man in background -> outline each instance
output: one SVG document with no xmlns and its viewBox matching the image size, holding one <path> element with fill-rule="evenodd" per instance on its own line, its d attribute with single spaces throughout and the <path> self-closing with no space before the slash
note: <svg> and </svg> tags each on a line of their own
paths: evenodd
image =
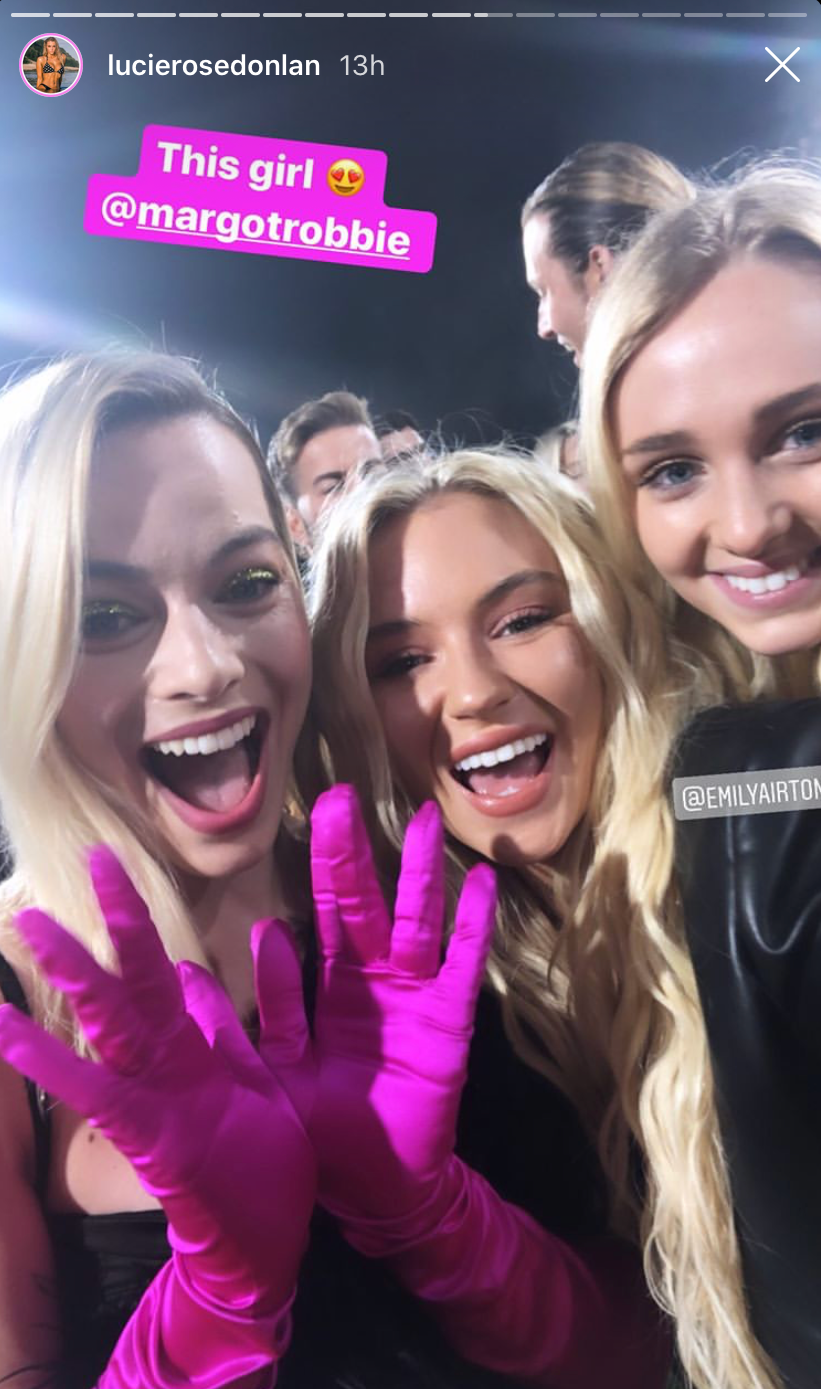
<svg viewBox="0 0 821 1389">
<path fill-rule="evenodd" d="M 269 445 L 268 462 L 283 499 L 290 532 L 298 547 L 310 551 L 316 524 L 322 512 L 340 492 L 349 474 L 362 464 L 380 458 L 380 447 L 366 401 L 347 391 L 334 391 L 302 404 L 284 418 Z"/>
<path fill-rule="evenodd" d="M 398 409 L 381 415 L 376 422 L 376 431 L 383 461 L 398 459 L 405 455 L 419 452 L 425 449 L 425 440 L 413 416 L 407 411 Z"/>
</svg>

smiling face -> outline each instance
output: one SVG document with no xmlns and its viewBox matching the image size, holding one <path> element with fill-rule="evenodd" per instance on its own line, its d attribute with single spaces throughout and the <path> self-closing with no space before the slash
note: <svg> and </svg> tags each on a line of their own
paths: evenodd
<svg viewBox="0 0 821 1389">
<path fill-rule="evenodd" d="M 724 269 L 631 362 L 614 393 L 612 411 L 617 447 L 630 485 L 639 539 L 651 562 L 684 600 L 713 618 L 752 650 L 772 656 L 821 644 L 821 269 L 747 258 Z"/>
<path fill-rule="evenodd" d="M 515 508 L 504 501 L 455 492 L 430 500 L 409 515 L 387 521 L 372 541 L 369 570 L 371 623 L 366 655 L 368 674 L 395 773 L 416 799 L 436 798 L 451 834 L 474 850 L 499 862 L 542 862 L 556 855 L 584 814 L 589 798 L 601 733 L 603 687 L 592 657 L 570 611 L 567 589 L 553 550 Z M 454 565 L 453 536 L 459 536 L 459 561 Z"/>
<path fill-rule="evenodd" d="M 78 664 L 58 720 L 59 733 L 81 765 L 129 802 L 155 827 L 172 862 L 192 875 L 214 877 L 246 869 L 269 853 L 277 832 L 295 740 L 305 713 L 310 677 L 308 634 L 300 593 L 274 527 L 254 461 L 240 438 L 210 416 L 196 415 L 125 428 L 108 435 L 97 454 L 91 480 L 86 531 L 88 572 L 83 597 L 83 639 Z"/>
</svg>

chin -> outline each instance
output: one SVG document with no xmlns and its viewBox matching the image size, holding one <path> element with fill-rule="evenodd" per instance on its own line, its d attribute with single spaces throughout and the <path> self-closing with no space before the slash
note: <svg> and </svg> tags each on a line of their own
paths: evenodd
<svg viewBox="0 0 821 1389">
<path fill-rule="evenodd" d="M 190 836 L 169 832 L 170 826 L 160 826 L 159 831 L 164 848 L 169 860 L 180 873 L 206 879 L 228 878 L 251 869 L 272 853 L 279 826 L 278 816 L 275 823 L 259 824 L 247 827 L 244 832 L 221 836 Z"/>
<path fill-rule="evenodd" d="M 730 626 L 725 622 L 720 623 L 739 643 L 755 654 L 765 657 L 776 658 L 803 651 L 811 651 L 821 646 L 821 614 L 806 614 L 801 618 L 783 619 L 770 623 L 745 626 Z"/>
<path fill-rule="evenodd" d="M 487 833 L 469 838 L 466 834 L 458 835 L 462 842 L 494 863 L 501 866 L 521 868 L 549 863 L 558 855 L 565 846 L 572 833 L 573 827 L 557 826 L 546 827 L 536 824 L 518 828 L 497 828 L 490 837 Z"/>
</svg>

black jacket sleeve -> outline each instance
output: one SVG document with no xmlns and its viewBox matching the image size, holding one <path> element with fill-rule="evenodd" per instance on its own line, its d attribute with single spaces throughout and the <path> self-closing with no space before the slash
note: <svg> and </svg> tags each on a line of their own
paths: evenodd
<svg viewBox="0 0 821 1389">
<path fill-rule="evenodd" d="M 713 1062 L 722 1134 L 729 1164 L 746 1281 L 755 1330 L 791 1389 L 817 1389 L 821 1382 L 821 809 L 748 813 L 677 822 L 677 863 L 687 936 L 697 976 Z M 704 712 L 690 726 L 680 742 L 673 775 L 690 777 L 780 768 L 821 767 L 821 701 L 807 701 L 715 709 Z"/>
</svg>

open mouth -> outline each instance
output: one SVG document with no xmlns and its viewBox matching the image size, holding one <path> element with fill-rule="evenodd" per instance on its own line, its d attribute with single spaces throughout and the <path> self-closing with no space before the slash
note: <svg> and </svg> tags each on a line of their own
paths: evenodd
<svg viewBox="0 0 821 1389">
<path fill-rule="evenodd" d="M 488 798 L 502 798 L 519 793 L 545 769 L 553 744 L 553 738 L 549 733 L 532 735 L 463 759 L 451 769 L 451 774 L 457 782 L 475 795 Z"/>
<path fill-rule="evenodd" d="M 234 810 L 244 802 L 250 791 L 259 768 L 266 723 L 264 714 L 249 714 L 230 726 L 200 736 L 145 744 L 141 755 L 144 766 L 151 776 L 180 800 L 197 809 L 224 814 Z"/>
</svg>

